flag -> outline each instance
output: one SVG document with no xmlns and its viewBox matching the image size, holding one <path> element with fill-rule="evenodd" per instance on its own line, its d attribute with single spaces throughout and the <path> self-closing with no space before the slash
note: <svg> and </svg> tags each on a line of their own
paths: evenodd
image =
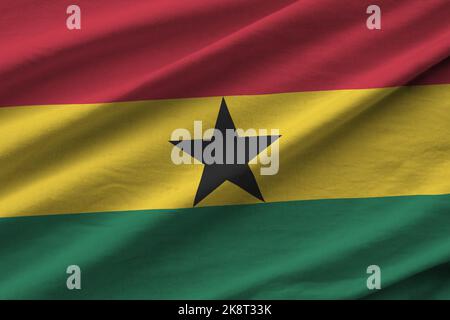
<svg viewBox="0 0 450 320">
<path fill-rule="evenodd" d="M 0 4 L 0 299 L 450 299 L 450 2 L 446 0 L 378 0 L 380 28 L 369 28 L 371 1 L 292 0 L 272 1 L 167 0 L 126 2 L 117 0 L 101 2 L 78 0 L 75 8 L 68 1 L 18 1 Z"/>
</svg>

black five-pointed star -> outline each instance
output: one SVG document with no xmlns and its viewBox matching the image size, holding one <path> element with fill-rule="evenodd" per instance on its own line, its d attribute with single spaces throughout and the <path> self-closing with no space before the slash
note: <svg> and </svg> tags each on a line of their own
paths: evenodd
<svg viewBox="0 0 450 320">
<path fill-rule="evenodd" d="M 223 183 L 228 180 L 262 201 L 264 200 L 253 174 L 249 167 L 248 162 L 255 158 L 261 152 L 280 137 L 279 135 L 265 136 L 256 136 L 242 137 L 238 135 L 224 98 L 221 103 L 220 109 L 216 123 L 215 129 L 221 132 L 223 137 L 223 159 L 222 163 L 207 164 L 201 155 L 200 157 L 194 152 L 195 144 L 200 144 L 202 152 L 208 145 L 214 141 L 214 137 L 209 140 L 193 140 L 171 141 L 170 142 L 185 152 L 189 153 L 193 157 L 202 162 L 205 166 L 197 192 L 194 201 L 194 206 L 196 205 Z M 234 151 L 231 157 L 234 157 L 234 161 L 226 161 L 227 157 L 226 150 L 227 141 L 230 137 L 226 135 L 226 129 L 232 129 L 234 133 Z M 240 142 L 246 147 L 242 150 L 237 150 L 239 143 L 237 140 L 241 140 Z M 241 161 L 236 160 L 239 158 L 238 152 L 243 152 L 246 154 L 241 156 Z M 248 147 L 253 143 L 257 145 L 256 149 Z M 260 144 L 260 139 L 264 139 L 264 143 Z"/>
</svg>

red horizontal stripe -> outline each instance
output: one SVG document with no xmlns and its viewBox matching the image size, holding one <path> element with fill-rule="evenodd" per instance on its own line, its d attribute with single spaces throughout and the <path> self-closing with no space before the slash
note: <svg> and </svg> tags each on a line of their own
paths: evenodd
<svg viewBox="0 0 450 320">
<path fill-rule="evenodd" d="M 450 83 L 450 0 L 375 0 L 382 10 L 382 31 L 369 31 L 366 27 L 366 7 L 375 1 L 349 0 L 345 1 L 325 0 L 280 1 L 166 0 L 138 1 L 128 2 L 120 0 L 99 1 L 83 0 L 75 1 L 82 8 L 82 31 L 70 31 L 65 28 L 66 8 L 73 1 L 56 1 L 0 0 L 0 106 L 17 105 L 67 103 L 84 103 L 203 96 L 212 96 L 317 90 L 365 88 L 417 84 Z"/>
</svg>

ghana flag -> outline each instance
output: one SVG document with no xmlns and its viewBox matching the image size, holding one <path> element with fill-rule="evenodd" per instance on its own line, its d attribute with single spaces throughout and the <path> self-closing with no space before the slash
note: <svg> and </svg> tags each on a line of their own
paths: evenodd
<svg viewBox="0 0 450 320">
<path fill-rule="evenodd" d="M 450 0 L 376 0 L 379 10 L 369 11 L 372 1 L 303 0 L 299 1 L 226 0 L 90 1 L 41 1 L 19 0 L 0 3 L 0 299 L 132 299 L 241 299 L 450 298 Z M 379 25 L 370 29 L 372 12 Z"/>
</svg>

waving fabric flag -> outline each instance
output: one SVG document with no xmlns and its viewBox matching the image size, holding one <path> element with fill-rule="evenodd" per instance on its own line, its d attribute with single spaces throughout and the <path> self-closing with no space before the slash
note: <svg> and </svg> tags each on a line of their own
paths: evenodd
<svg viewBox="0 0 450 320">
<path fill-rule="evenodd" d="M 379 0 L 382 28 L 370 30 L 366 24 L 371 1 L 349 0 L 344 3 L 332 0 L 275 1 L 238 0 L 76 1 L 81 13 L 80 30 L 66 27 L 68 1 L 0 1 L 0 299 L 56 298 L 71 299 L 137 298 L 142 299 L 274 299 L 417 298 L 450 299 L 450 0 Z M 202 131 L 230 132 L 246 146 L 243 155 L 225 148 L 222 158 L 243 159 L 242 163 L 210 163 L 205 155 L 215 138 L 174 136 L 176 128 L 192 133 L 201 121 Z M 81 290 L 69 290 L 66 285 L 68 265 L 81 268 Z M 368 267 L 375 265 L 381 269 L 381 290 L 368 290 Z M 197 159 L 191 164 L 173 162 L 174 155 L 185 161 Z M 251 128 L 264 129 L 253 134 L 239 132 Z M 262 152 L 272 161 L 264 165 Z M 262 172 L 273 164 L 270 175 Z"/>
</svg>

